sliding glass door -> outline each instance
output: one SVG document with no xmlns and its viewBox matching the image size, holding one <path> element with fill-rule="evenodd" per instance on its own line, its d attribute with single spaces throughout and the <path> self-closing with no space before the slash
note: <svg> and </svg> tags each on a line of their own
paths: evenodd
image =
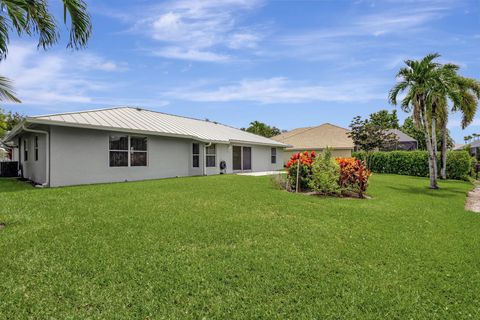
<svg viewBox="0 0 480 320">
<path fill-rule="evenodd" d="M 242 170 L 242 147 L 238 146 L 233 146 L 233 162 L 232 160 L 233 166 L 233 170 Z"/>
<path fill-rule="evenodd" d="M 232 165 L 234 171 L 245 171 L 252 170 L 252 148 L 250 147 L 233 146 L 232 153 L 233 160 L 232 158 L 233 167 Z"/>
<path fill-rule="evenodd" d="M 251 147 L 243 147 L 243 170 L 250 170 L 252 169 L 251 156 Z"/>
</svg>

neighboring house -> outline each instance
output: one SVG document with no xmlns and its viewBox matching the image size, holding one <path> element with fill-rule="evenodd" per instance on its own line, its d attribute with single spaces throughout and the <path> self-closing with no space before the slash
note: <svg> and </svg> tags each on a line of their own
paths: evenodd
<svg viewBox="0 0 480 320">
<path fill-rule="evenodd" d="M 221 124 L 129 107 L 119 107 L 106 109 L 57 114 L 33 117 L 28 117 L 8 134 L 4 141 L 14 148 L 14 155 L 19 154 L 19 164 L 23 177 L 47 186 L 58 186 L 138 180 L 183 176 L 206 175 L 247 171 L 258 171 L 277 170 L 283 167 L 282 157 L 285 144 Z M 222 164 L 226 165 L 225 170 L 221 168 Z"/>
<path fill-rule="evenodd" d="M 410 151 L 417 150 L 418 146 L 418 144 L 417 140 L 413 138 L 401 131 L 397 129 L 388 129 L 387 132 L 388 133 L 394 134 L 397 138 L 398 140 L 395 145 L 390 148 L 387 148 L 387 150 L 399 150 Z"/>
<path fill-rule="evenodd" d="M 320 152 L 327 147 L 332 148 L 332 155 L 335 157 L 350 157 L 354 147 L 353 141 L 348 135 L 348 130 L 329 123 L 326 123 L 318 126 L 299 128 L 283 133 L 272 138 L 272 139 L 285 144 L 290 145 L 290 147 L 286 148 L 284 154 L 284 162 L 287 162 L 291 155 L 294 153 L 302 151 L 313 151 Z"/>
<path fill-rule="evenodd" d="M 480 140 L 475 140 L 467 144 L 463 144 L 457 145 L 452 149 L 455 151 L 460 151 L 465 150 L 468 148 L 470 152 L 470 154 L 476 158 L 478 160 L 480 160 Z"/>
</svg>

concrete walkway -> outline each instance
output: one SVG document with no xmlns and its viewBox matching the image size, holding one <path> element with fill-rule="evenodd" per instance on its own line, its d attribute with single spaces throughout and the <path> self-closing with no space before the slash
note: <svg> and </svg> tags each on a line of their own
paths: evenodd
<svg viewBox="0 0 480 320">
<path fill-rule="evenodd" d="M 468 193 L 468 195 L 465 207 L 466 210 L 471 211 L 478 213 L 480 213 L 480 186 L 476 186 L 473 190 Z"/>
<path fill-rule="evenodd" d="M 239 173 L 236 175 L 251 176 L 263 176 L 270 175 L 283 174 L 286 172 L 282 171 L 264 171 L 262 172 L 253 172 L 243 173 Z"/>
</svg>

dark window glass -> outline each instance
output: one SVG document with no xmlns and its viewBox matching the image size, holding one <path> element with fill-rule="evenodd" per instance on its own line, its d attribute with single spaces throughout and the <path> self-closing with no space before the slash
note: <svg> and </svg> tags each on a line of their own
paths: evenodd
<svg viewBox="0 0 480 320">
<path fill-rule="evenodd" d="M 200 149 L 199 144 L 197 143 L 193 143 L 192 146 L 193 150 L 192 148 L 192 152 L 194 155 L 198 155 L 200 152 L 199 153 Z"/>
<path fill-rule="evenodd" d="M 238 146 L 233 146 L 233 170 L 242 170 L 242 154 L 241 156 L 242 151 L 242 147 Z"/>
<path fill-rule="evenodd" d="M 28 145 L 27 140 L 24 140 L 24 161 L 28 161 Z"/>
<path fill-rule="evenodd" d="M 198 143 L 193 143 L 192 146 L 192 156 L 193 154 L 192 163 L 192 167 L 197 168 L 200 166 L 200 147 Z"/>
<path fill-rule="evenodd" d="M 38 136 L 35 136 L 35 140 L 34 144 L 35 150 L 35 161 L 38 161 L 39 156 L 39 152 L 38 147 L 39 149 L 38 142 Z"/>
<path fill-rule="evenodd" d="M 277 152 L 276 148 L 271 148 L 271 163 L 274 164 L 276 163 L 276 153 L 277 155 L 276 150 Z"/>
<path fill-rule="evenodd" d="M 192 162 L 193 167 L 198 168 L 200 164 L 200 156 L 198 155 L 194 155 L 193 158 L 193 164 Z"/>
<path fill-rule="evenodd" d="M 147 138 L 145 137 L 132 137 L 130 138 L 131 150 L 134 151 L 147 151 Z"/>
<path fill-rule="evenodd" d="M 131 155 L 131 166 L 146 166 L 147 164 L 147 152 L 132 152 Z"/>
<path fill-rule="evenodd" d="M 124 167 L 128 166 L 128 152 L 120 151 L 110 151 L 110 167 Z"/>
<path fill-rule="evenodd" d="M 215 156 L 207 156 L 206 159 L 206 166 L 209 167 L 215 167 Z"/>
<path fill-rule="evenodd" d="M 128 136 L 110 136 L 110 150 L 128 150 Z"/>
<path fill-rule="evenodd" d="M 210 145 L 212 146 L 206 147 L 206 167 L 215 167 L 216 165 L 216 150 L 215 145 Z"/>
</svg>

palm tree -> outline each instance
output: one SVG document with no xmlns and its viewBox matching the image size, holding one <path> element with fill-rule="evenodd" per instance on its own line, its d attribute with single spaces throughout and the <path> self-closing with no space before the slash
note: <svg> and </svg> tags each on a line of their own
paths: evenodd
<svg viewBox="0 0 480 320">
<path fill-rule="evenodd" d="M 401 80 L 393 87 L 389 94 L 390 103 L 396 105 L 398 95 L 407 90 L 407 92 L 401 103 L 402 110 L 412 113 L 414 124 L 425 132 L 426 145 L 429 155 L 429 164 L 430 188 L 434 189 L 438 189 L 437 178 L 437 165 L 436 156 L 437 152 L 436 131 L 436 125 L 438 106 L 437 96 L 431 95 L 433 89 L 439 80 L 440 76 L 439 72 L 440 64 L 433 61 L 441 55 L 436 54 L 430 54 L 420 60 L 405 60 L 406 67 L 402 67 L 396 77 Z"/>
<path fill-rule="evenodd" d="M 49 9 L 47 0 L 0 0 L 0 61 L 5 60 L 8 52 L 9 37 L 9 33 L 14 30 L 18 35 L 39 36 L 38 47 L 44 50 L 57 43 L 59 38 L 59 34 L 58 27 L 54 18 Z M 69 41 L 67 47 L 77 50 L 85 47 L 90 37 L 92 28 L 90 17 L 87 11 L 87 6 L 84 0 L 62 0 L 64 8 L 63 21 L 67 25 L 67 15 L 70 19 Z M 0 77 L 0 101 L 4 101 L 21 102 L 16 97 L 12 87 L 11 81 L 4 77 Z"/>
<path fill-rule="evenodd" d="M 444 67 L 443 80 L 439 83 L 445 88 L 439 92 L 443 92 L 445 96 L 443 100 L 450 100 L 453 105 L 450 111 L 446 103 L 445 103 L 442 110 L 442 129 L 441 133 L 442 137 L 442 144 L 441 159 L 442 163 L 441 174 L 441 179 L 446 179 L 447 143 L 447 132 L 448 112 L 460 112 L 462 116 L 461 126 L 464 130 L 473 120 L 477 110 L 478 102 L 480 98 L 480 82 L 474 79 L 460 76 L 457 74 L 458 66 L 451 64 L 446 64 Z M 474 133 L 475 138 L 479 136 Z"/>
</svg>

